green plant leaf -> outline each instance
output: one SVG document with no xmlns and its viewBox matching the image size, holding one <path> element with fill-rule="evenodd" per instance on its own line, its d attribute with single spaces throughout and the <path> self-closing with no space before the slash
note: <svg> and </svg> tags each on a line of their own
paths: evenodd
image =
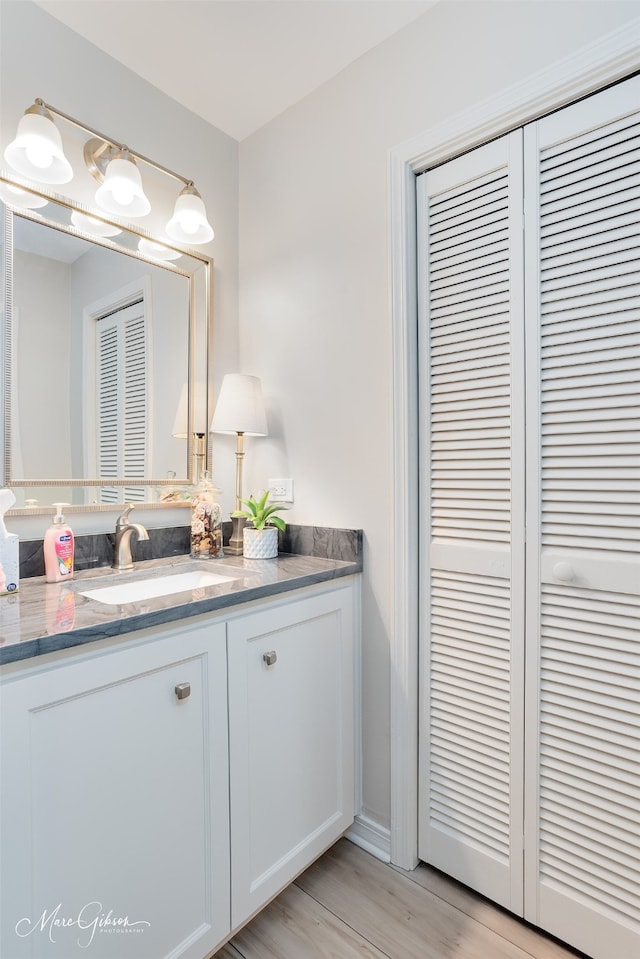
<svg viewBox="0 0 640 959">
<path fill-rule="evenodd" d="M 273 514 L 285 507 L 283 503 L 274 503 L 268 504 L 269 494 L 268 489 L 257 501 L 253 495 L 250 495 L 249 499 L 240 501 L 248 508 L 245 510 L 237 510 L 231 513 L 231 516 L 241 516 L 248 520 L 256 530 L 263 530 L 266 525 L 273 525 L 283 531 L 286 527 L 286 523 L 284 519 Z"/>
<path fill-rule="evenodd" d="M 243 501 L 248 508 L 250 512 L 250 514 L 255 516 L 259 513 L 261 508 L 252 495 L 249 498 L 249 500 Z"/>
</svg>

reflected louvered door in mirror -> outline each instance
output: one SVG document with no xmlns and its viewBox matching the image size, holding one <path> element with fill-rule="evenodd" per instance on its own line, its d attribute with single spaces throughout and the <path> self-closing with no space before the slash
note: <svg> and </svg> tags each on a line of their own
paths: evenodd
<svg viewBox="0 0 640 959">
<path fill-rule="evenodd" d="M 420 857 L 514 911 L 522 912 L 522 791 L 523 531 L 524 393 L 522 255 L 522 132 L 518 131 L 420 177 L 420 261 L 422 270 L 421 383 L 422 647 L 420 797 Z"/>
<path fill-rule="evenodd" d="M 95 436 L 91 438 L 91 447 L 95 442 L 96 464 L 93 472 L 102 477 L 126 477 L 133 480 L 141 480 L 153 472 L 148 453 L 151 447 L 150 386 L 150 342 L 148 317 L 144 299 L 120 308 L 99 319 L 96 324 L 96 353 L 95 368 L 96 390 L 96 413 Z M 147 487 L 138 485 L 100 487 L 99 492 L 100 503 L 145 502 L 148 498 Z"/>
<path fill-rule="evenodd" d="M 638 959 L 640 942 L 640 77 L 634 77 L 419 176 L 421 535 L 421 675 L 419 856 L 596 959 Z"/>
<path fill-rule="evenodd" d="M 528 510 L 531 518 L 527 557 L 527 758 L 526 917 L 598 959 L 632 959 L 640 955 L 640 78 L 635 78 L 533 124 L 525 130 L 526 268 L 528 339 Z"/>
</svg>

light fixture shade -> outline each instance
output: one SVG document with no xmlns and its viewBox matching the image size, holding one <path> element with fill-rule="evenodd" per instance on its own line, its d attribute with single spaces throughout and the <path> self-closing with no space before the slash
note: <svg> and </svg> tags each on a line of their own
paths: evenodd
<svg viewBox="0 0 640 959">
<path fill-rule="evenodd" d="M 178 242 L 195 245 L 206 243 L 213 239 L 215 233 L 207 220 L 205 205 L 200 195 L 193 185 L 189 183 L 177 197 L 173 215 L 166 227 L 167 236 Z"/>
<path fill-rule="evenodd" d="M 70 218 L 73 225 L 78 229 L 93 236 L 102 237 L 110 237 L 118 235 L 123 231 L 111 224 L 106 223 L 91 216 L 84 214 L 79 211 L 73 211 Z"/>
<path fill-rule="evenodd" d="M 241 374 L 225 374 L 209 432 L 227 433 L 232 434 L 241 433 L 249 435 L 266 436 L 268 432 L 260 379 L 258 377 Z"/>
<path fill-rule="evenodd" d="M 138 245 L 138 252 L 145 256 L 161 261 L 170 261 L 179 259 L 182 255 L 181 253 L 157 242 L 144 238 L 140 238 Z"/>
<path fill-rule="evenodd" d="M 104 181 L 96 192 L 95 199 L 99 207 L 107 212 L 126 217 L 142 217 L 149 213 L 151 205 L 144 192 L 139 171 L 131 154 L 123 150 L 114 156 L 107 165 Z"/>
<path fill-rule="evenodd" d="M 194 420 L 191 432 L 197 434 L 206 434 L 206 414 L 207 398 L 206 383 L 202 381 L 196 381 L 193 385 L 193 416 Z M 189 385 L 186 381 L 182 386 L 171 434 L 177 438 L 188 438 Z"/>
<path fill-rule="evenodd" d="M 19 174 L 42 183 L 51 184 L 62 184 L 71 181 L 73 177 L 73 169 L 64 154 L 61 138 L 52 116 L 47 109 L 37 103 L 26 111 L 19 123 L 16 138 L 6 148 L 4 154 L 7 163 Z"/>
<path fill-rule="evenodd" d="M 25 209 L 38 209 L 44 207 L 48 202 L 48 200 L 18 186 L 7 182 L 2 182 L 0 185 L 0 198 L 7 203 Z"/>
</svg>

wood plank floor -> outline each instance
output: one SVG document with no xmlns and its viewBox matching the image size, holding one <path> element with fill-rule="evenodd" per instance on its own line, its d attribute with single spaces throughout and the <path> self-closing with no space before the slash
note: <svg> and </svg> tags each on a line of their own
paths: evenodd
<svg viewBox="0 0 640 959">
<path fill-rule="evenodd" d="M 577 954 L 541 934 L 425 865 L 408 874 L 385 864 L 343 838 L 326 853 L 217 953 L 214 959 L 576 959 Z"/>
</svg>

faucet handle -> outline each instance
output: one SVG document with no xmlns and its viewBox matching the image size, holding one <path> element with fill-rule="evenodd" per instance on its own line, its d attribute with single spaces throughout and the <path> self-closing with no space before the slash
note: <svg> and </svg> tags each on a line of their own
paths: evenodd
<svg viewBox="0 0 640 959">
<path fill-rule="evenodd" d="M 124 508 L 117 520 L 116 525 L 116 529 L 126 527 L 129 523 L 128 517 L 130 512 L 134 508 L 134 504 L 128 502 Z"/>
</svg>

